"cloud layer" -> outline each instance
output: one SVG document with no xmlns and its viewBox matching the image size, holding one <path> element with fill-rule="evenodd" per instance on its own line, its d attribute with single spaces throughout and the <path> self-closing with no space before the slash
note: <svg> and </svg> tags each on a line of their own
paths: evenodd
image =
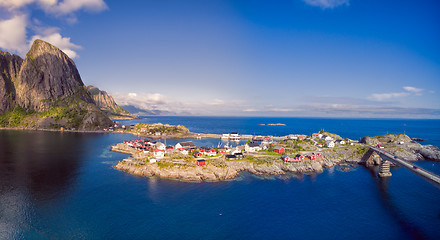
<svg viewBox="0 0 440 240">
<path fill-rule="evenodd" d="M 74 58 L 79 57 L 76 51 L 82 47 L 71 42 L 70 37 L 63 37 L 60 32 L 60 28 L 44 26 L 39 20 L 29 21 L 32 10 L 39 9 L 56 18 L 63 18 L 71 23 L 76 22 L 75 12 L 80 10 L 93 11 L 100 11 L 104 10 L 108 7 L 103 0 L 65 0 L 61 1 L 55 0 L 0 0 L 0 9 L 6 12 L 10 16 L 5 18 L 0 17 L 0 48 L 19 54 L 23 56 L 27 51 L 32 43 L 36 39 L 42 39 L 58 47 L 66 53 L 69 57 Z M 35 34 L 28 38 L 28 31 L 31 31 Z"/>
<path fill-rule="evenodd" d="M 310 5 L 320 7 L 324 9 L 329 8 L 334 8 L 343 5 L 349 5 L 349 0 L 302 0 L 306 3 Z"/>
<path fill-rule="evenodd" d="M 337 98 L 325 97 L 327 98 L 316 98 L 327 101 L 320 101 L 316 103 L 298 104 L 279 106 L 276 107 L 271 105 L 264 106 L 252 105 L 251 103 L 241 100 L 231 100 L 209 99 L 197 102 L 175 100 L 159 93 L 149 94 L 129 93 L 127 94 L 114 94 L 113 97 L 118 104 L 124 106 L 132 106 L 150 112 L 161 112 L 165 115 L 195 115 L 218 116 L 255 116 L 318 117 L 372 117 L 376 118 L 385 117 L 397 118 L 397 117 L 420 118 L 430 118 L 440 116 L 440 109 L 422 108 L 409 108 L 390 106 L 383 102 L 379 102 L 365 99 Z M 413 89 L 409 91 L 417 91 Z"/>
<path fill-rule="evenodd" d="M 389 100 L 395 98 L 400 98 L 412 95 L 413 94 L 418 95 L 416 96 L 421 96 L 422 94 L 423 89 L 418 88 L 409 86 L 405 86 L 402 88 L 406 91 L 387 93 L 377 93 L 371 94 L 368 98 L 372 100 L 381 101 Z"/>
</svg>

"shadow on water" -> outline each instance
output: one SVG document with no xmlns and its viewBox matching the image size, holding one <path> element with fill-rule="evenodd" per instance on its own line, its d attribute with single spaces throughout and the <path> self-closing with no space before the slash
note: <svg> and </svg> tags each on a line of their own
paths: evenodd
<svg viewBox="0 0 440 240">
<path fill-rule="evenodd" d="M 74 179 L 82 162 L 82 157 L 84 153 L 84 135 L 78 134 L 53 132 L 15 131 L 0 131 L 0 196 L 4 193 L 11 190 L 29 192 L 35 200 L 50 199 L 54 198 L 68 188 Z"/>
<path fill-rule="evenodd" d="M 386 209 L 389 213 L 396 221 L 406 233 L 414 239 L 428 239 L 428 236 L 420 229 L 409 221 L 405 216 L 393 202 L 392 196 L 390 194 L 388 188 L 389 182 L 389 178 L 381 178 L 377 177 L 377 173 L 379 168 L 376 166 L 374 167 L 365 167 L 370 173 L 374 180 L 379 191 L 379 198 L 383 203 Z M 387 227 L 386 225 L 381 227 Z"/>
</svg>

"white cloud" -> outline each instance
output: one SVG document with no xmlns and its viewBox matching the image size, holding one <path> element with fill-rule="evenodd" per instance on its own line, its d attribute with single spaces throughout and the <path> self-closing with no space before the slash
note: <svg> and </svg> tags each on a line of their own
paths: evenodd
<svg viewBox="0 0 440 240">
<path fill-rule="evenodd" d="M 224 103 L 226 102 L 220 99 L 215 99 L 212 101 L 206 103 L 209 105 L 218 106 L 226 104 Z"/>
<path fill-rule="evenodd" d="M 421 96 L 422 94 L 423 89 L 417 88 L 415 87 L 405 86 L 402 88 L 406 91 L 401 92 L 387 93 L 377 93 L 371 94 L 368 98 L 372 100 L 381 101 L 388 100 L 394 98 L 399 98 L 409 96 L 413 94 L 418 95 L 416 96 Z"/>
<path fill-rule="evenodd" d="M 107 6 L 103 0 L 66 0 L 62 1 L 54 0 L 0 0 L 0 7 L 6 8 L 9 10 L 14 10 L 21 9 L 35 3 L 42 9 L 47 13 L 58 15 L 64 15 L 69 14 L 82 9 L 90 11 L 101 11 L 107 9 Z"/>
<path fill-rule="evenodd" d="M 27 16 L 23 14 L 24 15 L 17 15 L 10 19 L 0 21 L 0 48 L 13 51 L 22 54 L 26 51 L 27 47 L 26 40 L 26 36 Z"/>
<path fill-rule="evenodd" d="M 9 51 L 17 53 L 23 56 L 34 40 L 38 38 L 46 41 L 56 46 L 66 53 L 69 57 L 74 58 L 79 56 L 75 50 L 82 48 L 79 45 L 72 43 L 70 37 L 63 37 L 58 28 L 50 27 L 41 27 L 42 23 L 36 18 L 31 22 L 27 20 L 32 11 L 36 8 L 42 9 L 45 12 L 53 16 L 59 17 L 63 16 L 70 23 L 76 22 L 75 12 L 80 10 L 95 11 L 101 11 L 107 9 L 107 6 L 103 0 L 64 0 L 60 1 L 56 0 L 0 0 L 0 8 L 6 10 L 7 15 L 12 17 L 9 19 L 0 19 L 0 48 Z M 33 33 L 32 37 L 28 38 L 27 31 L 32 29 Z"/>
<path fill-rule="evenodd" d="M 107 6 L 103 0 L 65 0 L 56 4 L 46 5 L 46 11 L 56 15 L 63 15 L 71 13 L 77 11 L 81 9 L 98 12 L 107 9 Z"/>
<path fill-rule="evenodd" d="M 396 93 L 381 93 L 379 94 L 377 93 L 370 95 L 369 99 L 375 100 L 377 101 L 381 101 L 388 100 L 394 98 L 409 96 L 411 94 L 407 92 L 398 92 Z"/>
<path fill-rule="evenodd" d="M 343 5 L 349 5 L 349 0 L 302 0 L 306 3 L 310 5 L 320 7 L 324 9 L 328 8 L 332 8 L 337 7 Z"/>
<path fill-rule="evenodd" d="M 403 87 L 405 91 L 416 93 L 416 95 L 421 95 L 421 92 L 424 90 L 419 88 L 408 86 L 404 86 L 406 87 Z"/>
</svg>

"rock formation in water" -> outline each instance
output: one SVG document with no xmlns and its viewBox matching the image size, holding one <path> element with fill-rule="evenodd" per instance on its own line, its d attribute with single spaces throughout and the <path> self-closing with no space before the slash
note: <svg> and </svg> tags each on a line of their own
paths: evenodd
<svg viewBox="0 0 440 240">
<path fill-rule="evenodd" d="M 0 117 L 0 126 L 7 127 L 50 128 L 57 128 L 62 127 L 80 129 L 97 129 L 111 125 L 112 121 L 96 106 L 90 94 L 84 85 L 74 62 L 58 48 L 42 40 L 35 40 L 24 61 L 19 56 L 0 51 L 0 68 L 1 72 L 0 79 L 0 114 L 4 114 Z"/>
<path fill-rule="evenodd" d="M 98 87 L 93 86 L 89 86 L 87 87 L 96 105 L 108 115 L 112 118 L 120 118 L 118 119 L 125 118 L 132 119 L 137 118 L 137 117 L 131 114 L 126 110 L 118 105 L 110 95 L 105 91 L 100 90 Z"/>
</svg>

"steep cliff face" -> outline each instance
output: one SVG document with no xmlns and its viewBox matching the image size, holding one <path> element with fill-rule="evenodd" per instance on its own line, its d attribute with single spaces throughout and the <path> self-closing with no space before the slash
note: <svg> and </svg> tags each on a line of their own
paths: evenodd
<svg viewBox="0 0 440 240">
<path fill-rule="evenodd" d="M 27 109 L 38 111 L 46 111 L 55 104 L 57 100 L 72 96 L 76 96 L 88 103 L 93 103 L 92 99 L 85 89 L 78 71 L 73 61 L 64 53 L 59 49 L 49 43 L 39 40 L 35 40 L 30 50 L 27 54 L 15 85 L 16 87 L 16 100 L 19 105 Z"/>
<path fill-rule="evenodd" d="M 15 90 L 14 83 L 19 75 L 19 71 L 21 67 L 23 60 L 19 56 L 8 54 L 10 53 L 0 51 L 0 115 L 12 108 L 14 104 L 15 98 Z"/>
<path fill-rule="evenodd" d="M 112 122 L 95 104 L 90 94 L 84 85 L 73 61 L 57 47 L 41 40 L 35 40 L 24 61 L 18 56 L 1 52 L 0 61 L 0 68 L 1 72 L 0 79 L 0 115 L 0 126 L 17 127 L 57 128 L 62 127 L 80 129 L 95 129 L 110 126 Z"/>
<path fill-rule="evenodd" d="M 110 117 L 117 118 L 136 118 L 136 116 L 132 115 L 126 110 L 118 105 L 110 95 L 105 91 L 100 90 L 98 87 L 93 86 L 89 86 L 87 87 L 96 105 L 102 110 L 107 113 Z"/>
</svg>

